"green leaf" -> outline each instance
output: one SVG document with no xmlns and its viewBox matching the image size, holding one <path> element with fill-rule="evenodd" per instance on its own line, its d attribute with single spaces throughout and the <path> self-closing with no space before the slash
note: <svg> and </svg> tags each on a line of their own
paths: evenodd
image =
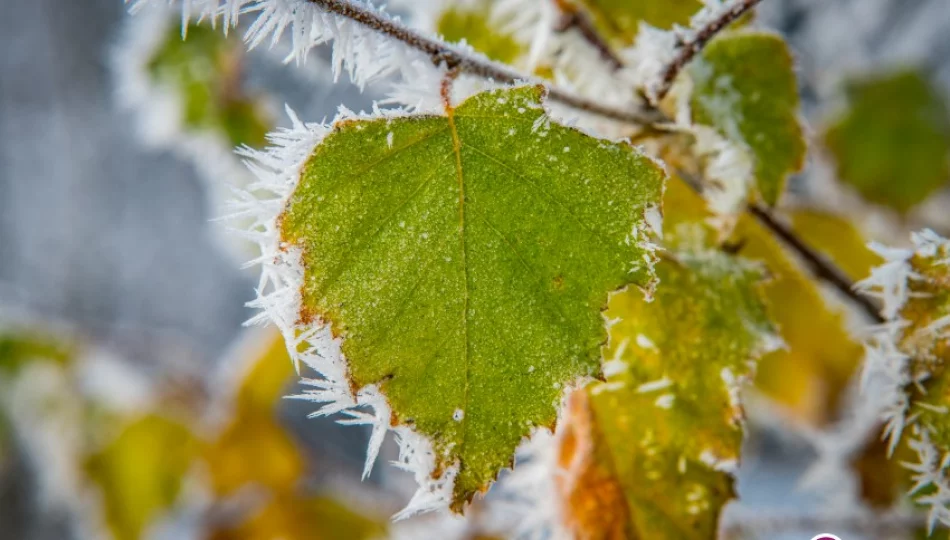
<svg viewBox="0 0 950 540">
<path fill-rule="evenodd" d="M 232 146 L 245 144 L 254 147 L 263 146 L 270 122 L 260 101 L 245 95 L 241 72 L 243 45 L 239 38 L 224 36 L 222 32 L 206 24 L 190 25 L 187 30 L 187 39 L 182 39 L 180 26 L 171 24 L 164 41 L 149 62 L 148 69 L 157 84 L 168 87 L 182 96 L 182 120 L 187 128 L 202 131 L 217 131 L 227 138 Z"/>
<path fill-rule="evenodd" d="M 839 179 L 855 187 L 867 200 L 905 212 L 925 199 L 950 180 L 950 112 L 942 92 L 917 71 L 905 71 L 851 83 L 847 90 L 849 107 L 826 132 L 823 140 L 835 158 Z"/>
<path fill-rule="evenodd" d="M 561 2 L 569 9 L 582 9 L 588 12 L 600 33 L 620 45 L 632 45 L 637 35 L 640 24 L 645 23 L 664 30 L 669 30 L 676 24 L 687 27 L 691 17 L 703 7 L 701 0 L 565 0 Z"/>
<path fill-rule="evenodd" d="M 757 191 L 768 205 L 775 205 L 783 191 L 788 176 L 800 170 L 804 163 L 806 147 L 798 116 L 799 100 L 792 56 L 786 42 L 779 36 L 763 32 L 741 31 L 722 35 L 711 42 L 688 70 L 695 85 L 691 103 L 694 122 L 712 127 L 728 140 L 746 147 L 754 159 Z"/>
<path fill-rule="evenodd" d="M 648 216 L 657 219 L 665 175 L 657 164 L 626 143 L 610 143 L 553 123 L 542 108 L 543 87 L 523 87 L 479 93 L 443 116 L 423 115 L 399 118 L 344 121 L 315 149 L 281 218 L 283 242 L 303 249 L 302 322 L 325 320 L 340 337 L 354 388 L 377 383 L 392 407 L 394 423 L 410 425 L 433 441 L 439 458 L 437 471 L 458 463 L 453 505 L 457 510 L 511 462 L 514 449 L 535 426 L 552 426 L 563 386 L 600 372 L 600 347 L 607 335 L 601 315 L 608 293 L 629 284 L 650 289 L 653 278 Z"/>
<path fill-rule="evenodd" d="M 190 466 L 198 446 L 193 435 L 186 427 L 158 416 L 149 415 L 139 418 L 124 428 L 117 438 L 87 460 L 85 465 L 86 471 L 102 492 L 107 522 L 117 540 L 138 540 L 148 525 L 175 502 L 180 491 L 182 478 Z"/>
<path fill-rule="evenodd" d="M 48 361 L 63 365 L 69 362 L 75 354 L 68 345 L 48 336 L 33 332 L 9 331 L 0 331 L 0 376 L 14 376 L 24 364 L 33 361 Z"/>
<path fill-rule="evenodd" d="M 734 494 L 731 470 L 736 466 L 743 437 L 738 391 L 740 382 L 750 376 L 756 360 L 775 345 L 775 338 L 758 288 L 763 274 L 758 266 L 715 252 L 661 261 L 657 268 L 661 283 L 653 303 L 627 291 L 612 297 L 606 316 L 611 320 L 610 341 L 604 352 L 607 380 L 587 387 L 582 397 L 573 400 L 568 422 L 569 439 L 561 448 L 560 462 L 582 466 L 568 468 L 563 484 L 569 486 L 568 525 L 579 538 L 709 539 L 715 537 L 721 508 Z M 624 496 L 618 501 L 624 508 L 584 505 L 591 496 L 604 501 L 610 478 Z M 577 455 L 583 447 L 594 459 L 583 459 Z M 626 524 L 616 518 L 626 516 Z"/>
<path fill-rule="evenodd" d="M 491 20 L 492 1 L 483 0 L 479 2 L 460 4 L 450 4 L 446 10 L 440 15 L 436 25 L 437 32 L 450 42 L 458 42 L 464 40 L 476 50 L 497 61 L 510 64 L 524 53 L 524 47 L 510 34 L 500 30 L 501 25 Z"/>
</svg>

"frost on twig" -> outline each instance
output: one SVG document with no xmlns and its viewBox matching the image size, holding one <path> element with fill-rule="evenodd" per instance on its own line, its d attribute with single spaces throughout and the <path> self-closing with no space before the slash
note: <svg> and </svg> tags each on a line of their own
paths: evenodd
<svg viewBox="0 0 950 540">
<path fill-rule="evenodd" d="M 928 229 L 912 235 L 913 247 L 909 249 L 894 249 L 876 245 L 871 246 L 886 262 L 873 270 L 871 276 L 857 285 L 860 290 L 880 298 L 883 303 L 882 314 L 887 321 L 876 328 L 868 341 L 866 366 L 864 376 L 866 384 L 875 383 L 885 391 L 873 398 L 880 403 L 882 417 L 885 422 L 884 434 L 889 440 L 889 448 L 892 452 L 903 439 L 918 459 L 905 465 L 911 471 L 914 484 L 910 492 L 918 503 L 930 507 L 929 524 L 931 530 L 936 523 L 950 524 L 950 480 L 947 475 L 950 464 L 950 403 L 946 398 L 950 384 L 947 363 L 950 358 L 950 242 Z"/>
</svg>

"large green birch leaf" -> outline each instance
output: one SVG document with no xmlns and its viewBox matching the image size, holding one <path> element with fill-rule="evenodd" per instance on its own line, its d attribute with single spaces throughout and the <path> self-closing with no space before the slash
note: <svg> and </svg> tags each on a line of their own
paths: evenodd
<svg viewBox="0 0 950 540">
<path fill-rule="evenodd" d="M 691 104 L 694 122 L 713 127 L 724 137 L 747 148 L 753 157 L 757 190 L 766 203 L 774 206 L 783 191 L 788 176 L 800 170 L 804 163 L 806 146 L 799 118 L 799 100 L 792 56 L 786 42 L 779 36 L 769 33 L 740 31 L 720 36 L 712 41 L 690 66 L 689 71 L 695 86 Z"/>
<path fill-rule="evenodd" d="M 302 249 L 304 269 L 302 321 L 323 320 L 341 337 L 354 387 L 377 384 L 391 404 L 394 423 L 408 424 L 431 439 L 439 455 L 437 471 L 458 463 L 453 505 L 458 509 L 511 462 L 514 449 L 534 426 L 552 426 L 562 388 L 582 377 L 600 374 L 600 348 L 607 335 L 601 314 L 609 293 L 627 285 L 651 288 L 653 277 L 648 221 L 657 226 L 664 173 L 657 164 L 626 143 L 610 143 L 553 123 L 542 110 L 543 88 L 523 87 L 477 94 L 443 116 L 423 115 L 400 118 L 343 121 L 313 152 L 281 218 L 283 241 Z"/>
<path fill-rule="evenodd" d="M 610 342 L 604 351 L 606 382 L 593 383 L 579 396 L 573 396 L 560 462 L 567 465 L 561 484 L 567 498 L 568 524 L 578 538 L 708 539 L 715 537 L 720 510 L 734 495 L 731 471 L 736 466 L 743 437 L 741 405 L 738 401 L 739 384 L 750 376 L 757 359 L 777 343 L 761 294 L 762 267 L 714 251 L 660 262 L 657 269 L 662 284 L 653 303 L 626 291 L 613 297 L 606 315 L 611 321 Z M 583 502 L 592 498 L 615 502 L 593 508 Z M 593 460 L 577 455 L 587 451 Z M 604 495 L 622 492 L 622 497 Z"/>
<path fill-rule="evenodd" d="M 892 207 L 903 213 L 922 201 L 950 180 L 950 112 L 946 101 L 937 88 L 917 72 L 908 71 L 852 83 L 847 90 L 850 106 L 825 134 L 825 142 L 835 159 L 839 178 L 851 185 L 870 201 Z"/>
</svg>

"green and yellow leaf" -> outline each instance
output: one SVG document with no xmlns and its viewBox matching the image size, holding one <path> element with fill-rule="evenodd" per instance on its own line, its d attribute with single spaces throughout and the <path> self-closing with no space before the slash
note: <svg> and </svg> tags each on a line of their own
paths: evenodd
<svg viewBox="0 0 950 540">
<path fill-rule="evenodd" d="M 341 337 L 353 388 L 377 384 L 391 405 L 394 424 L 409 425 L 432 441 L 438 456 L 437 473 L 457 465 L 453 506 L 458 509 L 511 462 L 515 447 L 535 426 L 552 426 L 562 387 L 600 372 L 600 347 L 607 335 L 601 315 L 609 293 L 629 284 L 649 289 L 653 281 L 650 223 L 657 223 L 665 175 L 659 166 L 628 144 L 603 141 L 554 123 L 543 111 L 543 88 L 526 87 L 480 93 L 442 115 L 341 121 L 313 152 L 281 218 L 282 241 L 303 251 L 302 323 L 325 322 Z"/>
<path fill-rule="evenodd" d="M 694 85 L 691 103 L 694 123 L 713 127 L 722 136 L 748 150 L 754 162 L 755 185 L 762 201 L 775 206 L 783 192 L 788 176 L 800 170 L 804 163 L 806 146 L 799 118 L 799 100 L 792 55 L 786 42 L 778 35 L 752 31 L 740 31 L 721 35 L 708 44 L 699 57 L 691 63 L 688 70 Z"/>
<path fill-rule="evenodd" d="M 741 382 L 751 376 L 756 360 L 777 344 L 761 295 L 762 270 L 757 266 L 713 251 L 698 255 L 683 254 L 658 264 L 661 285 L 652 303 L 628 291 L 613 296 L 606 315 L 611 321 L 609 345 L 604 350 L 606 381 L 595 383 L 572 396 L 565 435 L 561 443 L 559 484 L 567 505 L 567 524 L 577 538 L 713 539 L 723 505 L 734 497 L 732 471 L 737 465 L 742 438 L 742 409 L 738 399 Z"/>
<path fill-rule="evenodd" d="M 459 42 L 464 40 L 476 50 L 497 61 L 512 64 L 525 52 L 525 47 L 515 39 L 513 35 L 504 31 L 498 21 L 492 21 L 492 0 L 481 0 L 476 2 L 460 3 L 450 3 L 446 10 L 441 14 L 436 22 L 436 31 L 450 42 Z"/>
<path fill-rule="evenodd" d="M 850 107 L 825 131 L 824 142 L 835 161 L 839 178 L 856 189 L 866 200 L 906 212 L 950 181 L 950 112 L 945 98 L 936 86 L 915 70 L 903 72 L 852 82 L 846 89 Z"/>
<path fill-rule="evenodd" d="M 763 287 L 770 314 L 786 347 L 767 354 L 759 362 L 755 382 L 756 388 L 799 418 L 813 425 L 822 425 L 836 416 L 839 401 L 864 357 L 864 347 L 850 333 L 842 310 L 830 305 L 815 282 L 800 266 L 784 246 L 751 216 L 742 215 L 727 243 L 736 247 L 738 256 L 763 263 L 770 278 Z M 668 246 L 696 249 L 712 246 L 716 236 L 701 224 L 708 217 L 704 201 L 680 179 L 669 182 L 665 198 L 665 238 Z M 817 249 L 835 249 L 837 263 L 854 270 L 866 264 L 871 257 L 861 236 L 854 232 L 844 234 L 850 228 L 844 221 L 830 227 L 840 235 L 836 240 L 821 239 L 805 220 L 832 222 L 835 218 L 802 217 L 806 212 L 793 212 L 793 223 L 801 227 L 795 230 L 810 240 L 818 240 Z"/>
<path fill-rule="evenodd" d="M 638 33 L 641 22 L 665 30 L 670 30 L 675 25 L 688 26 L 692 16 L 704 7 L 701 0 L 560 0 L 561 8 L 569 11 L 579 9 L 585 10 L 590 16 L 600 33 L 620 46 L 632 45 Z"/>
</svg>

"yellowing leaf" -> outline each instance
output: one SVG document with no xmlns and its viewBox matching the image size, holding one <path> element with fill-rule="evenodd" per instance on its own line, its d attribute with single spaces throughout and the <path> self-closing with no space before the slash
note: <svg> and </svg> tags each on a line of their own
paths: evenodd
<svg viewBox="0 0 950 540">
<path fill-rule="evenodd" d="M 442 13 L 437 22 L 436 29 L 448 42 L 459 42 L 463 40 L 476 50 L 497 61 L 512 64 L 523 52 L 524 47 L 511 35 L 502 31 L 503 25 L 491 19 L 492 2 L 487 0 L 464 4 L 452 4 Z"/>
<path fill-rule="evenodd" d="M 223 431 L 204 447 L 204 457 L 213 490 L 218 496 L 231 496 L 243 487 L 252 485 L 280 492 L 293 492 L 307 468 L 304 459 L 290 433 L 279 423 L 277 405 L 296 374 L 279 332 L 268 330 L 261 340 L 266 347 L 258 357 L 251 358 L 252 364 L 240 383 L 233 407 L 233 416 Z"/>
<path fill-rule="evenodd" d="M 117 540 L 138 540 L 148 525 L 172 505 L 178 497 L 183 476 L 190 466 L 197 449 L 195 438 L 186 427 L 158 416 L 140 417 L 125 427 L 115 440 L 87 459 L 85 468 L 89 476 L 101 491 L 108 525 Z"/>
<path fill-rule="evenodd" d="M 241 57 L 243 45 L 238 37 L 225 37 L 221 31 L 206 24 L 190 25 L 187 30 L 187 39 L 182 39 L 180 26 L 171 24 L 164 41 L 149 62 L 148 69 L 156 84 L 164 86 L 180 96 L 182 103 L 182 121 L 189 129 L 218 131 L 234 145 L 263 146 L 270 123 L 260 102 L 245 95 L 241 78 Z"/>
<path fill-rule="evenodd" d="M 872 268 L 882 263 L 882 258 L 867 248 L 868 241 L 853 224 L 843 217 L 819 211 L 806 209 L 796 209 L 789 212 L 792 228 L 804 242 L 825 256 L 837 266 L 851 279 L 857 281 L 867 276 Z"/>
<path fill-rule="evenodd" d="M 560 0 L 566 9 L 584 9 L 589 13 L 601 34 L 621 45 L 631 45 L 638 33 L 641 22 L 669 31 L 675 23 L 687 27 L 691 16 L 703 7 L 701 0 Z"/>
<path fill-rule="evenodd" d="M 357 513 L 330 498 L 324 497 L 292 497 L 282 496 L 273 499 L 246 520 L 235 527 L 223 527 L 213 531 L 209 540 L 365 540 L 383 538 L 386 531 L 385 524 Z"/>
<path fill-rule="evenodd" d="M 739 31 L 721 35 L 708 44 L 699 57 L 691 64 L 688 70 L 695 86 L 691 102 L 694 122 L 713 127 L 724 137 L 747 148 L 755 164 L 754 171 L 759 195 L 769 205 L 775 205 L 784 190 L 787 177 L 801 169 L 804 163 L 806 147 L 799 119 L 799 100 L 792 56 L 785 41 L 779 35 L 749 31 Z"/>
<path fill-rule="evenodd" d="M 649 289 L 653 278 L 649 223 L 659 221 L 659 203 L 665 176 L 658 165 L 628 144 L 603 141 L 554 123 L 543 111 L 541 87 L 525 87 L 480 93 L 443 115 L 342 121 L 314 150 L 281 217 L 282 241 L 303 251 L 302 322 L 326 321 L 340 337 L 354 389 L 376 384 L 391 404 L 394 423 L 410 425 L 432 440 L 438 456 L 437 472 L 457 464 L 453 503 L 457 510 L 511 462 L 515 447 L 536 426 L 551 426 L 563 386 L 599 372 L 600 345 L 607 337 L 600 311 L 606 304 L 608 293 L 629 284 Z"/>
<path fill-rule="evenodd" d="M 886 205 L 903 212 L 918 204 L 950 180 L 950 110 L 940 90 L 918 72 L 906 71 L 854 82 L 848 88 L 849 107 L 824 135 L 825 143 L 835 158 L 840 179 L 854 187 L 869 201 Z"/>
<path fill-rule="evenodd" d="M 657 268 L 662 284 L 653 303 L 627 291 L 613 296 L 606 315 L 611 322 L 609 343 L 604 352 L 606 381 L 588 386 L 579 397 L 572 396 L 566 436 L 560 449 L 562 495 L 568 504 L 568 524 L 578 538 L 713 539 L 722 507 L 734 494 L 730 471 L 736 467 L 742 440 L 741 405 L 737 402 L 740 383 L 751 374 L 756 360 L 774 345 L 775 338 L 758 291 L 762 275 L 758 267 L 711 251 L 700 255 L 679 255 L 676 260 L 663 260 Z M 603 505 L 603 519 L 598 519 L 594 505 Z"/>
</svg>

